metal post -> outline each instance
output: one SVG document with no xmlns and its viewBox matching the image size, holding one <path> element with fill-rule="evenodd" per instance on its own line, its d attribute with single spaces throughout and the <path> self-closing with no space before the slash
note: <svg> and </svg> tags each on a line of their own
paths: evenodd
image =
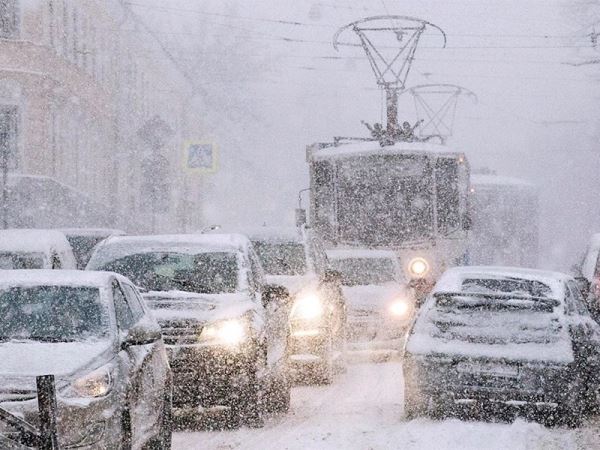
<svg viewBox="0 0 600 450">
<path fill-rule="evenodd" d="M 1 204 L 2 212 L 2 227 L 6 230 L 8 227 L 8 178 L 9 166 L 8 168 L 9 160 L 8 156 L 9 150 L 8 139 L 9 139 L 8 135 L 7 135 L 0 139 L 1 162 L 2 168 L 2 206 Z"/>
<path fill-rule="evenodd" d="M 398 88 L 392 87 L 389 85 L 385 85 L 386 97 L 387 121 L 387 132 L 390 137 L 396 134 L 398 130 Z"/>
<path fill-rule="evenodd" d="M 57 405 L 55 387 L 55 380 L 53 375 L 46 375 L 36 377 L 38 400 L 38 406 L 40 418 L 40 450 L 59 450 L 57 435 Z"/>
</svg>

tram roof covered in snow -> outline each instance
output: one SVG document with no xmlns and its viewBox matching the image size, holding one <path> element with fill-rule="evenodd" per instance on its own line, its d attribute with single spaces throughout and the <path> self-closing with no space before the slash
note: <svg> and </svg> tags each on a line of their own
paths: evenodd
<svg viewBox="0 0 600 450">
<path fill-rule="evenodd" d="M 365 156 L 387 154 L 443 154 L 459 156 L 463 154 L 452 149 L 445 145 L 428 142 L 399 142 L 393 145 L 382 147 L 378 141 L 368 141 L 364 142 L 341 143 L 337 145 L 324 146 L 328 144 L 315 144 L 308 147 L 307 154 L 307 159 L 319 159 L 342 158 L 354 156 Z"/>
</svg>

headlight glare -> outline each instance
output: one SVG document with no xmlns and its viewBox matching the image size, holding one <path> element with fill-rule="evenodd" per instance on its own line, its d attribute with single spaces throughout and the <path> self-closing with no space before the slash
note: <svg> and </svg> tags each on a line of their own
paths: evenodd
<svg viewBox="0 0 600 450">
<path fill-rule="evenodd" d="M 404 299 L 397 299 L 389 306 L 389 310 L 392 315 L 399 318 L 403 318 L 408 316 L 410 310 L 410 306 L 408 302 Z"/>
<path fill-rule="evenodd" d="M 424 277 L 429 271 L 429 263 L 424 258 L 418 257 L 411 260 L 408 267 L 410 272 L 412 276 L 419 277 Z"/>
<path fill-rule="evenodd" d="M 311 293 L 299 297 L 295 302 L 291 312 L 292 318 L 303 319 L 315 319 L 321 317 L 323 313 L 323 305 L 318 295 Z"/>
<path fill-rule="evenodd" d="M 111 390 L 113 382 L 111 372 L 108 366 L 103 366 L 77 379 L 72 382 L 71 387 L 67 396 L 71 397 L 94 398 L 106 396 Z"/>
<path fill-rule="evenodd" d="M 243 320 L 239 319 L 231 319 L 207 325 L 203 329 L 200 335 L 200 341 L 205 342 L 225 345 L 230 346 L 235 346 L 244 342 L 248 335 L 246 326 Z"/>
</svg>

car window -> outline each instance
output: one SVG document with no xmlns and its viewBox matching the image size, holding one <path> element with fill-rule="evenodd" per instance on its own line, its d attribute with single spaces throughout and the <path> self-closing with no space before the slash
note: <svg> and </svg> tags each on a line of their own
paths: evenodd
<svg viewBox="0 0 600 450">
<path fill-rule="evenodd" d="M 261 285 L 264 284 L 263 277 L 263 272 L 262 267 L 259 262 L 258 258 L 252 249 L 250 250 L 248 255 L 249 259 L 249 265 L 250 269 L 249 278 L 252 285 L 253 290 L 256 291 L 260 290 Z"/>
<path fill-rule="evenodd" d="M 115 282 L 112 289 L 116 315 L 117 323 L 120 330 L 125 331 L 129 329 L 134 325 L 135 321 L 135 317 L 133 312 L 130 306 L 124 293 L 121 288 L 117 282 Z"/>
<path fill-rule="evenodd" d="M 584 299 L 579 289 L 574 281 L 568 281 L 568 286 L 570 295 L 568 295 L 567 306 L 569 302 L 569 297 L 572 304 L 572 311 L 577 314 L 584 315 L 589 315 L 589 311 L 585 305 Z"/>
<path fill-rule="evenodd" d="M 123 283 L 122 286 L 124 290 L 133 315 L 133 321 L 136 322 L 142 318 L 145 313 L 142 303 L 142 301 L 136 291 L 131 285 Z"/>
</svg>

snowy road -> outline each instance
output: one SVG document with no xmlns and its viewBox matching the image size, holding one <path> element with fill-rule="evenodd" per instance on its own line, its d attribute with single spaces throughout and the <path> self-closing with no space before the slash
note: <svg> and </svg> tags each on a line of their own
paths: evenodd
<svg viewBox="0 0 600 450">
<path fill-rule="evenodd" d="M 320 387 L 297 387 L 293 389 L 292 408 L 287 415 L 271 417 L 264 428 L 257 430 L 245 428 L 231 431 L 207 432 L 178 432 L 174 437 L 174 449 L 247 449 L 266 450 L 273 449 L 394 449 L 399 448 L 422 449 L 567 449 L 600 448 L 600 426 L 589 424 L 580 430 L 560 429 L 548 429 L 538 424 L 519 420 L 511 424 L 472 422 L 462 422 L 456 419 L 437 421 L 421 419 L 408 422 L 403 421 L 402 390 L 402 374 L 400 363 L 360 364 L 350 366 L 347 373 L 338 377 L 333 385 Z"/>
</svg>

